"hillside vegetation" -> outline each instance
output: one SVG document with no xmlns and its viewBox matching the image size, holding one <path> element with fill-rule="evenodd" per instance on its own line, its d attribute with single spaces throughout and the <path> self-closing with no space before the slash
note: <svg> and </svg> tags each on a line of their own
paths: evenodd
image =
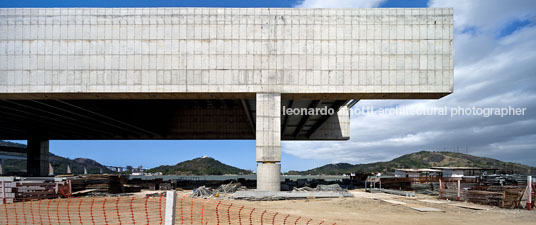
<svg viewBox="0 0 536 225">
<path fill-rule="evenodd" d="M 165 165 L 154 168 L 149 170 L 148 172 L 161 172 L 165 175 L 212 175 L 235 174 L 251 174 L 252 172 L 248 170 L 244 170 L 224 164 L 219 161 L 209 157 L 205 157 L 203 158 L 197 158 L 179 163 L 175 165 Z"/>
<path fill-rule="evenodd" d="M 300 174 L 305 175 L 312 174 L 316 175 L 318 174 L 333 175 L 355 173 L 375 173 L 380 172 L 386 174 L 394 173 L 394 169 L 399 168 L 419 168 L 442 167 L 468 167 L 491 168 L 497 168 L 499 173 L 510 173 L 531 174 L 536 173 L 536 168 L 517 163 L 505 162 L 499 160 L 483 157 L 479 157 L 467 154 L 451 152 L 436 152 L 423 151 L 404 155 L 387 162 L 379 162 L 364 164 L 357 164 L 353 165 L 347 163 L 329 164 L 313 169 L 305 171 L 289 171 L 288 174 Z"/>
<path fill-rule="evenodd" d="M 112 173 L 112 171 L 108 169 L 103 165 L 91 159 L 83 158 L 69 159 L 64 157 L 58 156 L 52 153 L 49 153 L 49 160 L 54 170 L 55 175 L 62 174 L 66 174 L 67 170 L 67 165 L 70 165 L 72 174 L 83 174 L 84 170 L 84 167 L 87 168 L 87 172 L 95 174 L 100 173 L 101 169 L 103 173 Z M 5 159 L 4 170 L 6 174 L 12 174 L 23 175 L 26 171 L 26 160 Z M 0 141 L 0 146 L 6 146 L 15 147 L 26 148 L 27 145 L 4 141 Z M 4 155 L 9 155 L 26 157 L 26 154 L 20 153 L 5 152 Z"/>
</svg>

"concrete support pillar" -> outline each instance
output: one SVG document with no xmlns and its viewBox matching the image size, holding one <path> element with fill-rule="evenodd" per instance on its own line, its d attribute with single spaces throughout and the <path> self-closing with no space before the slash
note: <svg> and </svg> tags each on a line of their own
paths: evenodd
<svg viewBox="0 0 536 225">
<path fill-rule="evenodd" d="M 48 157 L 49 151 L 49 141 L 45 139 L 39 138 L 33 138 L 28 140 L 27 147 L 27 175 L 35 177 L 47 177 L 49 170 L 49 161 Z"/>
<path fill-rule="evenodd" d="M 0 158 L 0 175 L 3 175 L 4 171 L 3 173 L 4 167 L 4 159 L 2 158 Z"/>
<path fill-rule="evenodd" d="M 280 173 L 281 165 L 277 163 L 281 162 L 281 97 L 280 93 L 256 93 L 256 160 L 258 164 L 257 167 L 257 191 L 280 191 Z"/>
</svg>

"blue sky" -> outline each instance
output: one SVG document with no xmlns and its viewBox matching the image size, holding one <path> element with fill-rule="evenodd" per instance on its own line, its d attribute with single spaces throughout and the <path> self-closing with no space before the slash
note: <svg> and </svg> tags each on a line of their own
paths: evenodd
<svg viewBox="0 0 536 225">
<path fill-rule="evenodd" d="M 360 1 L 330 0 L 324 2 L 323 6 L 336 7 L 354 7 L 364 5 L 384 7 L 426 7 L 430 4 L 435 7 L 455 7 L 455 93 L 437 101 L 363 101 L 358 104 L 365 104 L 387 106 L 399 105 L 406 106 L 419 103 L 446 105 L 450 106 L 454 104 L 470 105 L 474 103 L 489 106 L 502 103 L 498 101 L 488 104 L 487 97 L 491 96 L 508 98 L 517 97 L 508 103 L 524 106 L 534 109 L 535 96 L 534 77 L 526 72 L 535 70 L 534 64 L 526 63 L 514 68 L 497 64 L 485 64 L 485 60 L 493 62 L 495 55 L 513 56 L 523 54 L 536 42 L 526 38 L 534 29 L 534 1 L 520 0 L 518 5 L 508 1 L 443 1 L 439 0 L 432 2 L 425 0 L 398 1 L 366 0 Z M 334 162 L 364 163 L 388 160 L 404 154 L 425 149 L 435 150 L 450 149 L 453 142 L 462 147 L 467 146 L 472 154 L 528 164 L 536 166 L 535 146 L 536 134 L 535 125 L 536 117 L 533 113 L 527 117 L 507 122 L 492 118 L 483 119 L 475 118 L 461 120 L 410 118 L 375 118 L 352 116 L 352 132 L 351 140 L 347 142 L 283 142 L 282 159 L 282 170 L 304 170 Z M 71 158 L 82 157 L 94 159 L 105 165 L 154 167 L 163 164 L 175 164 L 182 161 L 206 155 L 213 157 L 227 164 L 246 169 L 255 170 L 255 141 L 50 141 L 50 151 L 58 155 Z M 229 1 L 219 0 L 206 1 L 196 0 L 173 1 L 157 0 L 124 0 L 120 1 L 106 0 L 73 0 L 51 1 L 26 0 L 8 1 L 0 0 L 0 7 L 292 7 L 302 4 L 302 0 L 233 0 Z M 476 136 L 468 132 L 485 128 L 496 133 L 497 137 Z M 488 81 L 497 78 L 496 84 L 492 83 L 480 89 L 471 86 L 471 84 Z M 388 132 L 381 132 L 366 124 L 382 124 Z M 309 5 L 318 6 L 322 0 L 306 0 Z M 500 58 L 504 62 L 509 62 L 513 66 L 518 60 L 510 58 Z M 501 82 L 500 77 L 509 76 L 513 82 Z M 492 66 L 497 67 L 495 71 L 481 71 Z M 391 145 L 392 139 L 406 141 Z M 420 140 L 414 143 L 406 140 Z M 438 124 L 431 128 L 430 123 Z"/>
</svg>

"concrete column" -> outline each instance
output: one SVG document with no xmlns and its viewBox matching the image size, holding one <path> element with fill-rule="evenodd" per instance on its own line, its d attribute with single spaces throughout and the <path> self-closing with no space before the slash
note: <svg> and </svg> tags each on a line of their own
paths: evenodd
<svg viewBox="0 0 536 225">
<path fill-rule="evenodd" d="M 3 175 L 4 161 L 4 159 L 2 158 L 0 158 L 0 175 Z"/>
<path fill-rule="evenodd" d="M 280 173 L 281 165 L 277 163 L 281 162 L 281 97 L 280 93 L 256 93 L 256 160 L 258 164 L 257 167 L 257 191 L 280 191 Z"/>
<path fill-rule="evenodd" d="M 49 151 L 49 141 L 45 139 L 39 138 L 33 138 L 28 140 L 27 147 L 27 175 L 35 177 L 47 177 L 49 170 L 49 161 L 48 157 Z"/>
</svg>

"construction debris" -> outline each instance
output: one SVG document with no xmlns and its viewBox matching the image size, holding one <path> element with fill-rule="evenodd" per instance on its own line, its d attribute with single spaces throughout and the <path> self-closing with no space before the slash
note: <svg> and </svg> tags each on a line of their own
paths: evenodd
<svg viewBox="0 0 536 225">
<path fill-rule="evenodd" d="M 201 186 L 193 190 L 191 197 L 198 198 L 209 198 L 213 197 L 214 192 L 213 191 L 211 188 L 208 188 L 204 186 Z"/>
<path fill-rule="evenodd" d="M 321 191 L 314 191 L 292 192 L 274 192 L 252 191 L 238 191 L 231 195 L 231 199 L 236 199 L 258 201 L 286 200 L 303 199 L 330 198 L 338 198 L 349 197 L 354 196 L 348 192 L 344 193 L 345 192 Z"/>
<path fill-rule="evenodd" d="M 225 197 L 229 194 L 235 193 L 237 191 L 243 190 L 247 190 L 247 188 L 242 186 L 240 183 L 231 183 L 227 184 L 224 184 L 215 189 L 204 187 L 206 186 L 201 186 L 195 189 L 194 190 L 191 196 L 191 197 L 204 198 Z"/>
<path fill-rule="evenodd" d="M 317 187 L 315 188 L 307 187 L 297 188 L 293 188 L 292 192 L 305 192 L 320 191 L 324 191 L 343 192 L 347 192 L 347 190 L 341 188 L 339 184 L 333 184 L 329 185 L 317 185 Z"/>
</svg>

